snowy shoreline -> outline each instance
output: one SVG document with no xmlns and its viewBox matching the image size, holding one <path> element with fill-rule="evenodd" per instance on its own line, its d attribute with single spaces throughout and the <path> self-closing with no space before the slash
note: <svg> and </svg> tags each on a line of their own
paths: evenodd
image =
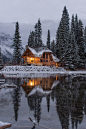
<svg viewBox="0 0 86 129">
<path fill-rule="evenodd" d="M 57 67 L 43 66 L 7 66 L 3 68 L 0 72 L 0 73 L 6 75 L 4 76 L 17 77 L 32 77 L 30 76 L 39 77 L 43 77 L 41 76 L 46 77 L 52 75 L 62 74 L 63 75 L 75 75 L 73 74 L 80 75 L 78 74 L 82 75 L 81 74 L 85 75 L 86 73 L 86 71 L 80 71 L 82 70 L 78 71 L 66 71 L 65 69 L 61 67 Z"/>
</svg>

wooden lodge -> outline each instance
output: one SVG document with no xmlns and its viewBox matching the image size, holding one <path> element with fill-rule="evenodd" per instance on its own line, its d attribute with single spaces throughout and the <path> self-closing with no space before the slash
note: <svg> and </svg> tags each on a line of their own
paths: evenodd
<svg viewBox="0 0 86 129">
<path fill-rule="evenodd" d="M 53 55 L 52 51 L 50 50 L 46 47 L 45 46 L 41 47 L 32 48 L 28 46 L 26 46 L 26 50 L 23 54 L 21 58 L 25 59 L 24 60 L 24 65 L 32 65 L 43 66 L 47 65 L 45 66 L 54 66 L 58 67 L 60 64 L 59 63 L 59 59 Z"/>
</svg>

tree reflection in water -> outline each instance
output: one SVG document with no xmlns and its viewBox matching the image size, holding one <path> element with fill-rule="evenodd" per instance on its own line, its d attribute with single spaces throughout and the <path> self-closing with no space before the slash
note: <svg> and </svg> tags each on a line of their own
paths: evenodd
<svg viewBox="0 0 86 129">
<path fill-rule="evenodd" d="M 14 89 L 12 97 L 13 99 L 14 111 L 15 117 L 15 121 L 19 120 L 18 119 L 18 112 L 21 100 L 21 96 L 20 87 L 20 79 L 18 78 L 19 79 L 14 79 L 14 81 L 17 86 L 17 87 L 18 88 Z"/>
<path fill-rule="evenodd" d="M 28 97 L 28 104 L 30 108 L 30 110 L 33 110 L 34 112 L 34 116 L 38 123 L 38 125 L 41 118 L 41 105 L 42 97 L 38 96 L 40 97 L 36 96 L 32 97 L 34 96 L 30 97 Z"/>
<path fill-rule="evenodd" d="M 76 128 L 77 129 L 79 125 L 80 123 L 81 125 L 83 118 L 85 112 L 86 115 L 86 78 L 84 77 L 75 77 L 69 76 L 67 77 L 60 77 L 59 79 L 60 83 L 51 90 L 51 94 L 50 94 L 44 97 L 46 97 L 46 103 L 48 113 L 50 110 L 50 104 L 51 100 L 55 103 L 57 115 L 59 116 L 60 124 L 61 122 L 62 129 L 69 129 L 70 122 L 71 120 L 71 123 L 72 129 Z M 33 95 L 35 96 L 29 96 L 28 98 L 28 95 L 30 92 L 35 86 L 28 86 L 26 84 L 28 83 L 25 83 L 25 85 L 26 86 L 22 86 L 27 95 L 28 105 L 30 108 L 30 110 L 34 111 L 34 117 L 37 121 L 39 125 L 39 123 L 41 118 L 41 106 L 42 98 L 45 96 L 39 96 Z M 18 88 L 14 90 L 13 99 L 14 108 L 15 114 L 15 119 L 17 122 L 18 116 L 18 112 L 20 101 L 21 101 L 20 86 Z M 47 80 L 45 81 L 43 78 L 43 83 L 42 87 L 44 86 L 44 82 L 46 82 L 46 86 L 47 87 L 43 89 L 46 90 L 48 85 L 49 91 L 51 88 L 50 84 L 49 86 Z M 17 80 L 17 84 L 19 85 L 20 83 L 18 79 Z M 53 83 L 53 79 L 51 83 L 52 85 Z M 40 84 L 42 84 L 41 82 Z M 36 83 L 36 80 L 35 81 Z M 42 80 L 41 81 L 42 83 Z"/>
<path fill-rule="evenodd" d="M 69 120 L 71 117 L 72 129 L 74 129 L 74 126 L 77 129 L 78 125 L 78 122 L 80 125 L 83 119 L 83 114 L 84 116 L 83 112 L 85 112 L 86 114 L 86 78 L 78 77 L 76 77 L 72 79 L 69 78 L 71 77 L 67 77 L 67 81 L 66 78 L 60 80 L 60 84 L 55 88 L 53 90 L 51 94 L 52 98 L 56 98 L 56 109 L 61 123 L 62 129 L 69 129 Z"/>
</svg>

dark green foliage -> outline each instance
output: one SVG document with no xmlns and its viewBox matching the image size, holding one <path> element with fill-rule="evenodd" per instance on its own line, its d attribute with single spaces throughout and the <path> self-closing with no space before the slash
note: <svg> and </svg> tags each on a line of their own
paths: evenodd
<svg viewBox="0 0 86 129">
<path fill-rule="evenodd" d="M 55 56 L 55 43 L 54 39 L 51 43 L 50 48 Z"/>
<path fill-rule="evenodd" d="M 40 19 L 38 19 L 38 45 L 41 46 L 42 46 L 42 31 Z"/>
<path fill-rule="evenodd" d="M 47 48 L 51 49 L 50 48 L 50 30 L 48 30 L 47 39 L 47 43 L 46 44 Z"/>
<path fill-rule="evenodd" d="M 16 81 L 18 87 L 15 89 L 14 89 L 12 97 L 13 99 L 14 112 L 15 116 L 15 121 L 19 120 L 18 119 L 18 112 L 21 100 L 20 86 L 20 80 L 18 78 Z"/>
<path fill-rule="evenodd" d="M 67 46 L 69 38 L 69 16 L 68 12 L 66 8 L 66 7 L 65 5 L 63 12 L 61 20 L 59 26 L 56 36 L 56 43 L 57 49 L 56 47 L 57 58 L 59 54 L 59 57 L 62 63 L 64 64 L 66 61 L 66 54 Z"/>
<path fill-rule="evenodd" d="M 80 62 L 79 63 L 81 68 L 84 68 L 85 66 L 85 51 L 84 42 L 85 44 L 83 33 L 83 24 L 81 20 L 79 20 L 79 37 L 78 42 L 79 50 Z"/>
<path fill-rule="evenodd" d="M 66 8 L 65 6 L 63 12 L 62 16 L 58 29 L 56 33 L 56 49 L 55 53 L 59 59 L 60 59 L 62 63 L 66 65 L 70 68 L 85 68 L 85 64 L 86 60 L 85 62 L 86 53 L 85 55 L 86 51 L 85 46 L 86 46 L 85 42 L 86 38 L 86 33 L 85 31 L 83 35 L 83 24 L 81 20 L 78 21 L 78 17 L 76 13 L 75 19 L 73 14 L 72 16 L 71 25 L 71 29 L 69 29 L 69 16 Z"/>
<path fill-rule="evenodd" d="M 40 19 L 38 19 L 38 23 L 36 23 L 34 27 L 34 31 L 30 32 L 30 34 L 28 40 L 28 46 L 31 47 L 38 47 L 43 46 L 42 41 L 42 31 Z"/>
<path fill-rule="evenodd" d="M 13 60 L 14 58 L 13 62 L 14 60 L 16 64 L 19 64 L 20 63 L 21 55 L 22 46 L 20 38 L 22 37 L 20 37 L 19 28 L 19 24 L 20 23 L 16 22 L 16 27 L 14 36 L 13 43 L 12 47 L 14 47 L 13 56 Z"/>
<path fill-rule="evenodd" d="M 77 42 L 78 45 L 79 43 L 79 26 L 77 14 L 76 14 L 74 23 L 75 27 L 75 38 Z"/>
<path fill-rule="evenodd" d="M 36 23 L 34 29 L 35 27 L 34 37 L 35 35 L 35 47 L 39 47 L 42 46 L 42 31 L 40 19 L 38 19 L 38 23 Z"/>
<path fill-rule="evenodd" d="M 32 33 L 31 31 L 28 39 L 28 46 L 30 47 L 34 47 L 35 45 L 35 36 L 34 38 L 35 35 L 33 30 Z"/>
<path fill-rule="evenodd" d="M 35 47 L 39 46 L 38 45 L 38 24 L 36 22 L 34 29 L 35 27 Z"/>
</svg>

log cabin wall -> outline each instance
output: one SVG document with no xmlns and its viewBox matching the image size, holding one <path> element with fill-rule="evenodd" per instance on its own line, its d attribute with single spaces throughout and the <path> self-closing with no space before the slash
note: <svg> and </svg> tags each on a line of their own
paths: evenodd
<svg viewBox="0 0 86 129">
<path fill-rule="evenodd" d="M 55 62 L 52 56 L 52 53 L 50 52 L 44 52 L 41 57 L 36 57 L 28 48 L 22 56 L 23 59 L 24 57 L 24 65 L 31 65 L 31 64 L 35 65 L 39 65 L 42 66 L 40 65 L 46 66 L 44 65 L 49 66 L 54 66 L 58 67 L 59 65 L 59 63 Z"/>
</svg>

